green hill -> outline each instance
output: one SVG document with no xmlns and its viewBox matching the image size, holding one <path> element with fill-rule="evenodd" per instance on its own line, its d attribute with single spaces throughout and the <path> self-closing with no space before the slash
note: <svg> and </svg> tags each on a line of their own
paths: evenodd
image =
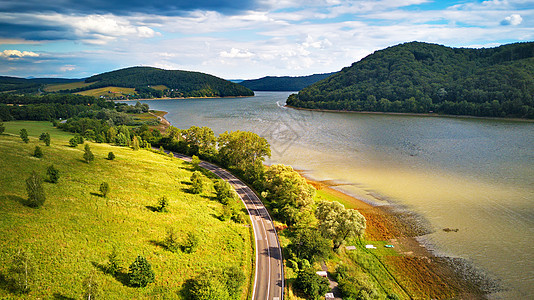
<svg viewBox="0 0 534 300">
<path fill-rule="evenodd" d="M 65 84 L 79 82 L 84 79 L 75 79 L 53 78 L 35 78 L 29 79 L 14 77 L 4 76 L 0 76 L 0 92 L 6 92 L 29 93 L 34 93 L 39 91 L 39 89 L 43 88 L 47 85 L 52 84 Z"/>
<path fill-rule="evenodd" d="M 242 86 L 214 76 L 198 72 L 183 71 L 177 70 L 166 70 L 149 67 L 132 67 L 104 73 L 90 77 L 85 79 L 85 83 L 90 83 L 90 85 L 64 92 L 78 92 L 109 87 L 135 88 L 140 97 L 145 98 L 168 96 L 169 97 L 221 97 L 254 96 L 252 91 Z"/>
<path fill-rule="evenodd" d="M 206 270 L 224 271 L 232 267 L 242 271 L 247 278 L 241 287 L 242 293 L 238 299 L 247 299 L 254 257 L 253 239 L 250 226 L 229 220 L 221 221 L 219 217 L 223 212 L 223 205 L 216 201 L 212 181 L 208 172 L 201 175 L 206 187 L 201 194 L 190 193 L 193 166 L 178 159 L 144 150 L 135 151 L 130 148 L 88 142 L 96 159 L 89 164 L 83 161 L 84 146 L 69 147 L 69 139 L 74 135 L 52 127 L 50 122 L 16 121 L 4 123 L 6 130 L 0 137 L 0 259 L 0 299 L 81 299 L 87 289 L 82 282 L 91 275 L 101 291 L 102 299 L 186 299 L 183 290 L 190 280 Z M 46 178 L 47 168 L 52 164 L 60 171 L 59 183 L 42 182 L 46 198 L 42 207 L 34 208 L 23 205 L 27 198 L 25 181 L 33 171 Z M 144 288 L 131 287 L 127 280 L 128 267 L 139 255 L 145 257 L 155 273 L 155 281 Z M 17 271 L 13 269 L 13 261 L 19 249 L 30 253 L 29 294 L 18 294 L 14 289 Z M 178 242 L 181 246 L 193 232 L 198 239 L 198 245 L 192 253 L 181 251 L 171 252 L 163 244 L 169 229 L 173 229 Z M 120 270 L 114 277 L 106 271 L 108 256 L 116 246 Z M 169 202 L 168 212 L 157 212 L 153 209 L 164 195 Z M 38 138 L 42 132 L 50 132 L 51 146 L 46 146 Z M 107 196 L 103 197 L 99 189 L 102 182 L 108 182 L 111 188 Z M 30 143 L 24 143 L 19 136 L 21 128 L 27 129 Z M 37 144 L 45 154 L 41 159 L 31 156 Z M 114 160 L 106 159 L 111 150 L 115 156 Z"/>
<path fill-rule="evenodd" d="M 291 95 L 288 99 L 287 104 L 295 107 L 337 110 L 425 113 L 430 112 L 459 115 L 534 118 L 534 42 L 520 43 L 505 45 L 496 48 L 480 49 L 452 48 L 444 46 L 419 42 L 411 42 L 380 50 L 370 55 L 335 74 L 302 90 L 296 95 Z"/>
<path fill-rule="evenodd" d="M 316 82 L 326 78 L 330 76 L 335 73 L 326 73 L 324 74 L 317 74 L 306 76 L 302 76 L 292 77 L 288 76 L 280 77 L 269 76 L 257 79 L 251 80 L 245 80 L 238 83 L 252 90 L 257 91 L 298 91 Z"/>
</svg>

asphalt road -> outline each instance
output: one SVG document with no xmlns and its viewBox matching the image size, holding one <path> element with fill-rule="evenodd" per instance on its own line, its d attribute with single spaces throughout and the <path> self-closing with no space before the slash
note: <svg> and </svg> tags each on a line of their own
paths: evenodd
<svg viewBox="0 0 534 300">
<path fill-rule="evenodd" d="M 254 285 L 252 297 L 253 300 L 282 300 L 284 287 L 281 249 L 277 235 L 271 218 L 266 208 L 258 197 L 246 184 L 224 169 L 210 163 L 202 161 L 199 166 L 212 172 L 232 185 L 243 202 L 248 212 L 251 219 L 255 237 L 256 257 L 256 263 Z M 189 162 L 191 161 L 191 157 L 173 152 L 174 156 Z"/>
</svg>

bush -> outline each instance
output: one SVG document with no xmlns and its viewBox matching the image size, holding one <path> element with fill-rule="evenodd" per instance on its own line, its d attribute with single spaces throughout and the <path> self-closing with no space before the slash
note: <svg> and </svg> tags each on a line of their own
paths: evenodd
<svg viewBox="0 0 534 300">
<path fill-rule="evenodd" d="M 100 189 L 101 194 L 103 197 L 107 197 L 107 193 L 108 194 L 110 190 L 110 186 L 107 182 L 103 182 L 100 186 L 99 191 Z"/>
<path fill-rule="evenodd" d="M 165 196 L 163 196 L 158 200 L 158 204 L 156 208 L 157 211 L 160 212 L 167 212 L 168 210 L 169 202 Z"/>
<path fill-rule="evenodd" d="M 109 274 L 113 276 L 117 275 L 120 270 L 121 269 L 119 259 L 118 261 L 118 256 L 116 247 L 113 247 L 112 251 L 108 256 L 108 264 L 106 267 L 106 272 Z"/>
<path fill-rule="evenodd" d="M 50 135 L 47 131 L 47 133 L 42 133 L 39 138 L 39 140 L 42 140 L 45 144 L 46 146 L 50 146 L 51 138 L 50 139 Z"/>
<path fill-rule="evenodd" d="M 198 235 L 193 232 L 189 232 L 185 241 L 184 245 L 182 245 L 182 248 L 183 252 L 188 253 L 193 253 L 196 249 L 199 243 L 199 239 Z"/>
<path fill-rule="evenodd" d="M 82 135 L 78 134 L 75 134 L 74 138 L 76 139 L 77 144 L 82 144 L 84 143 L 84 139 Z"/>
<path fill-rule="evenodd" d="M 109 152 L 108 155 L 108 160 L 114 160 L 115 158 L 115 156 L 113 152 Z"/>
<path fill-rule="evenodd" d="M 0 134 L 1 134 L 5 131 L 5 127 L 3 123 L 4 122 L 0 122 Z"/>
<path fill-rule="evenodd" d="M 29 252 L 19 249 L 13 257 L 12 264 L 9 270 L 11 274 L 14 278 L 14 287 L 17 292 L 24 293 L 28 293 L 30 290 L 30 286 L 31 278 L 34 272 L 33 261 L 31 254 Z"/>
<path fill-rule="evenodd" d="M 59 170 L 57 169 L 52 165 L 50 165 L 47 169 L 47 173 L 48 181 L 52 183 L 57 183 L 59 179 Z"/>
<path fill-rule="evenodd" d="M 84 149 L 84 153 L 83 157 L 87 164 L 94 160 L 94 155 L 91 150 L 89 144 L 85 144 Z"/>
<path fill-rule="evenodd" d="M 22 140 L 26 143 L 30 142 L 29 141 L 27 130 L 23 128 L 24 129 L 21 129 L 19 134 Z"/>
<path fill-rule="evenodd" d="M 43 153 L 41 148 L 37 145 L 36 147 L 35 145 L 35 149 L 33 155 L 33 156 L 37 158 L 41 158 L 43 157 Z"/>
<path fill-rule="evenodd" d="M 26 185 L 28 196 L 27 202 L 27 206 L 32 207 L 39 207 L 44 203 L 46 198 L 42 184 L 42 178 L 34 171 L 26 181 Z"/>
<path fill-rule="evenodd" d="M 69 141 L 69 146 L 72 147 L 77 147 L 78 143 L 78 141 L 76 137 L 72 137 Z"/>
<path fill-rule="evenodd" d="M 149 262 L 143 257 L 139 255 L 133 263 L 129 267 L 129 271 L 128 276 L 130 285 L 134 287 L 144 287 L 151 283 L 155 281 L 155 275 Z"/>
<path fill-rule="evenodd" d="M 198 156 L 194 155 L 192 157 L 191 163 L 193 166 L 196 171 L 199 168 L 200 160 Z"/>
<path fill-rule="evenodd" d="M 328 279 L 323 277 L 318 276 L 315 271 L 311 268 L 305 268 L 299 272 L 295 281 L 295 287 L 309 297 L 309 299 L 313 299 L 315 300 L 322 299 L 326 293 L 330 291 Z"/>
<path fill-rule="evenodd" d="M 202 192 L 203 191 L 203 187 L 202 174 L 198 171 L 194 171 L 190 178 L 190 179 L 192 183 L 192 189 L 191 189 L 193 193 L 198 194 Z"/>
<path fill-rule="evenodd" d="M 164 245 L 166 249 L 174 253 L 178 251 L 180 248 L 178 238 L 174 230 L 175 229 L 169 228 L 167 231 L 167 235 L 164 241 L 163 240 L 163 245 Z"/>
</svg>

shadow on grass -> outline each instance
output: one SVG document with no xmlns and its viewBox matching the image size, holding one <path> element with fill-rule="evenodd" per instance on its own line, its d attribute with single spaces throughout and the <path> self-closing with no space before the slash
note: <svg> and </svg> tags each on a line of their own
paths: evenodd
<svg viewBox="0 0 534 300">
<path fill-rule="evenodd" d="M 159 209 L 159 208 L 152 206 L 148 205 L 144 207 L 153 212 L 160 212 Z"/>
<path fill-rule="evenodd" d="M 101 193 L 90 192 L 91 195 L 100 197 L 104 197 L 105 196 Z"/>
<path fill-rule="evenodd" d="M 63 294 L 58 293 L 54 293 L 53 295 L 53 299 L 64 300 L 75 300 L 75 298 L 70 297 L 62 295 Z"/>
<path fill-rule="evenodd" d="M 5 274 L 1 273 L 0 274 L 0 289 L 2 289 L 12 294 L 19 295 L 23 295 L 27 294 L 30 290 L 24 291 L 20 290 L 20 289 L 15 279 Z M 10 299 L 12 298 L 7 298 Z"/>
<path fill-rule="evenodd" d="M 5 201 L 9 201 L 18 202 L 22 204 L 23 205 L 27 205 L 27 199 L 24 198 L 16 195 L 2 195 L 1 197 L 0 195 L 0 200 Z"/>
<path fill-rule="evenodd" d="M 119 282 L 125 286 L 130 286 L 129 277 L 127 272 L 125 272 L 122 268 L 114 274 L 113 274 L 109 272 L 107 266 L 104 264 L 100 264 L 92 261 L 92 265 L 99 270 L 105 274 L 110 275 L 116 279 Z"/>
</svg>

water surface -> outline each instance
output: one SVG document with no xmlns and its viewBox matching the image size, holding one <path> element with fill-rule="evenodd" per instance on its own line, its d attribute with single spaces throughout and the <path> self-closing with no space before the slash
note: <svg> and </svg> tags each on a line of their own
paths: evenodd
<svg viewBox="0 0 534 300">
<path fill-rule="evenodd" d="M 305 171 L 311 177 L 321 180 L 333 180 L 344 183 L 341 189 L 357 197 L 379 204 L 398 203 L 424 216 L 436 231 L 424 237 L 440 252 L 451 256 L 464 258 L 501 279 L 508 291 L 494 294 L 492 298 L 515 299 L 534 298 L 534 164 L 534 123 L 480 119 L 318 112 L 289 109 L 282 107 L 289 93 L 277 92 L 257 92 L 254 98 L 158 100 L 146 101 L 152 109 L 168 111 L 167 119 L 177 128 L 188 128 L 193 125 L 211 127 L 217 135 L 225 131 L 243 130 L 255 132 L 267 138 L 271 145 L 273 156 L 267 163 L 284 163 Z M 458 232 L 444 232 L 441 228 L 459 228 Z"/>
</svg>

